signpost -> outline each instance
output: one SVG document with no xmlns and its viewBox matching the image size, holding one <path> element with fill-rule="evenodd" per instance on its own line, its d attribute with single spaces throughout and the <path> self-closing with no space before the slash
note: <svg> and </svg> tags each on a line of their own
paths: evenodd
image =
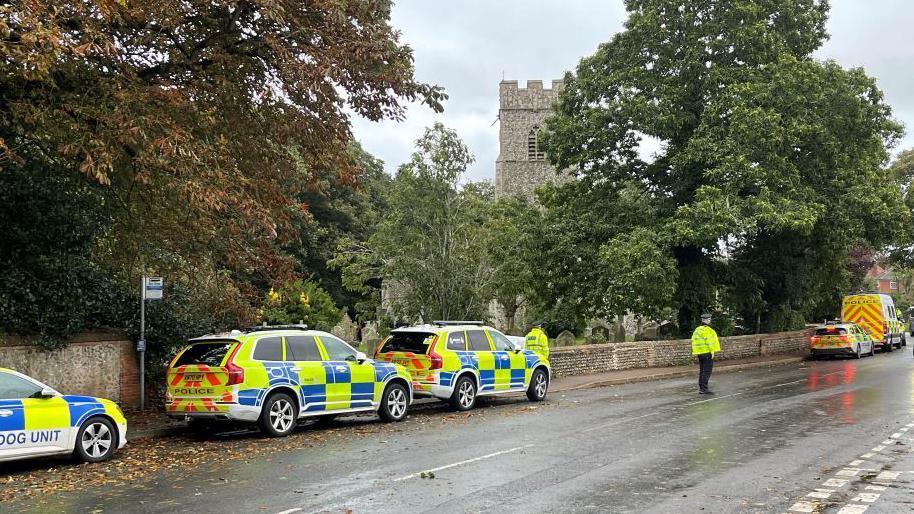
<svg viewBox="0 0 914 514">
<path fill-rule="evenodd" d="M 140 379 L 140 409 L 145 410 L 145 354 L 146 350 L 145 331 L 145 304 L 146 300 L 161 300 L 163 291 L 164 282 L 162 277 L 151 277 L 143 276 L 141 283 L 140 328 L 140 335 L 136 348 L 140 355 L 140 367 L 139 371 Z"/>
</svg>

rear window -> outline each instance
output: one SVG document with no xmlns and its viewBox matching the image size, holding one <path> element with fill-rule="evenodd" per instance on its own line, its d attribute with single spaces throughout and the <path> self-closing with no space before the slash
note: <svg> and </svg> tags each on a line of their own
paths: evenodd
<svg viewBox="0 0 914 514">
<path fill-rule="evenodd" d="M 393 332 L 380 351 L 383 352 L 409 352 L 423 354 L 427 352 L 429 339 L 435 334 L 424 332 Z"/>
<path fill-rule="evenodd" d="M 197 365 L 220 366 L 225 356 L 230 350 L 235 343 L 234 341 L 202 343 L 194 344 L 186 348 L 175 363 L 175 367 L 187 365 Z"/>
<path fill-rule="evenodd" d="M 833 335 L 846 335 L 848 331 L 844 328 L 833 327 L 831 328 L 820 328 L 816 330 L 816 335 L 820 336 Z"/>
</svg>

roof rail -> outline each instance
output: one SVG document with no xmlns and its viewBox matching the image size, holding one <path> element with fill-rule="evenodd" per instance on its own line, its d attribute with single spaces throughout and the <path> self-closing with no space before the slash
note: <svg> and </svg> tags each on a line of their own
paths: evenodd
<svg viewBox="0 0 914 514">
<path fill-rule="evenodd" d="M 308 330 L 308 325 L 301 323 L 299 324 L 269 325 L 265 324 L 260 326 L 254 326 L 248 329 L 248 332 L 266 331 L 275 330 Z"/>
<path fill-rule="evenodd" d="M 483 325 L 483 322 L 478 320 L 466 321 L 468 320 L 437 320 L 432 322 L 433 324 L 439 326 L 467 325 L 475 325 L 479 326 Z"/>
</svg>

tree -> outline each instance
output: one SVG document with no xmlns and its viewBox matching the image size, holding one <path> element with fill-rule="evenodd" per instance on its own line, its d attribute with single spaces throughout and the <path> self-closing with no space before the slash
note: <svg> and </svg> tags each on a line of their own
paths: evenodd
<svg viewBox="0 0 914 514">
<path fill-rule="evenodd" d="M 191 305 L 216 308 L 202 320 L 184 325 L 191 331 L 218 321 L 251 322 L 257 301 L 272 283 L 285 283 L 302 276 L 333 282 L 319 263 L 327 254 L 309 250 L 298 264 L 292 246 L 302 239 L 319 244 L 337 238 L 338 206 L 319 203 L 324 199 L 359 194 L 361 167 L 376 164 L 350 150 L 350 116 L 354 113 L 373 120 L 403 118 L 406 102 L 419 101 L 438 111 L 445 96 L 440 88 L 414 80 L 411 50 L 390 25 L 390 1 L 360 0 L 348 2 L 253 2 L 54 0 L 43 2 L 17 2 L 0 5 L 0 172 L 30 188 L 29 180 L 58 190 L 35 195 L 35 201 L 49 203 L 83 187 L 71 182 L 81 177 L 94 196 L 91 215 L 105 220 L 87 231 L 75 220 L 73 234 L 88 234 L 78 254 L 114 282 L 94 299 L 128 301 L 141 272 L 164 273 Z M 51 291 L 68 264 L 69 252 L 49 252 L 43 260 L 21 260 L 32 269 L 20 269 L 32 290 Z M 73 327 L 82 326 L 82 317 L 129 327 L 133 324 L 125 312 L 101 321 L 95 313 L 73 313 Z M 0 224 L 40 232 L 42 227 L 21 222 L 9 211 Z M 42 205 L 53 220 L 66 219 L 67 205 Z M 33 320 L 55 315 L 53 302 L 36 302 L 47 312 L 31 314 Z M 32 300 L 15 295 L 2 298 L 20 304 L 6 307 L 10 313 Z M 0 320 L 6 330 L 37 330 L 23 325 Z M 71 211 L 82 218 L 82 196 Z M 35 271 L 57 268 L 58 278 Z M 186 308 L 195 315 L 206 309 Z M 310 214 L 312 204 L 323 210 Z"/>
<path fill-rule="evenodd" d="M 365 244 L 349 242 L 343 245 L 334 265 L 343 269 L 344 279 L 353 289 L 365 290 L 371 280 L 382 280 L 391 295 L 394 316 L 406 320 L 461 319 L 481 317 L 485 311 L 490 271 L 486 265 L 481 228 L 485 222 L 487 204 L 493 200 L 491 185 L 471 183 L 461 186 L 461 180 L 474 158 L 455 132 L 438 123 L 416 141 L 416 151 L 408 162 L 400 166 L 391 187 L 386 210 L 375 232 Z"/>
<path fill-rule="evenodd" d="M 543 216 L 538 208 L 520 196 L 499 199 L 492 207 L 483 230 L 487 264 L 490 268 L 490 285 L 491 295 L 503 309 L 506 320 L 505 332 L 514 334 L 517 312 L 536 296 L 540 273 L 538 256 L 542 250 L 542 238 Z"/>
<path fill-rule="evenodd" d="M 859 69 L 846 70 L 833 62 L 816 62 L 810 55 L 825 39 L 828 2 L 787 2 L 760 0 L 674 2 L 670 0 L 628 0 L 626 29 L 580 63 L 574 75 L 568 74 L 555 114 L 547 122 L 549 159 L 558 167 L 580 178 L 578 188 L 590 197 L 602 196 L 615 205 L 632 199 L 615 191 L 636 188 L 636 207 L 649 215 L 621 224 L 596 243 L 607 249 L 604 258 L 643 258 L 636 262 L 617 262 L 612 268 L 617 275 L 598 277 L 607 283 L 632 285 L 647 277 L 675 281 L 674 295 L 652 289 L 627 289 L 640 298 L 630 301 L 638 309 L 658 310 L 670 303 L 677 309 L 680 331 L 694 326 L 701 311 L 715 308 L 720 287 L 750 290 L 755 299 L 744 303 L 773 312 L 796 307 L 771 293 L 767 286 L 779 284 L 796 289 L 789 297 L 833 297 L 835 293 L 820 276 L 815 280 L 787 281 L 792 269 L 725 273 L 734 254 L 756 262 L 756 255 L 783 250 L 782 241 L 798 242 L 809 250 L 797 256 L 807 264 L 826 254 L 841 262 L 826 269 L 844 269 L 849 241 L 882 248 L 898 236 L 898 217 L 908 220 L 911 212 L 903 206 L 898 185 L 884 169 L 887 148 L 896 142 L 901 132 L 873 79 Z M 660 149 L 650 158 L 640 155 L 644 137 L 657 139 Z M 560 195 L 562 203 L 576 202 L 575 195 Z M 665 263 L 674 260 L 676 275 Z"/>
<path fill-rule="evenodd" d="M 330 331 L 340 320 L 343 314 L 326 291 L 313 282 L 307 281 L 295 280 L 275 289 L 271 288 L 268 292 L 264 303 L 258 312 L 259 321 L 274 324 L 283 324 L 306 323 L 309 327 L 319 330 Z"/>
</svg>

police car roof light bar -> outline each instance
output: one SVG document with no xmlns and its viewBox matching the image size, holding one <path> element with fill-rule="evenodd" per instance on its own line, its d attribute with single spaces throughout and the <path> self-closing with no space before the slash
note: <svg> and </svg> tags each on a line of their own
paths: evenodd
<svg viewBox="0 0 914 514">
<path fill-rule="evenodd" d="M 248 332 L 266 331 L 277 330 L 308 330 L 308 325 L 301 323 L 299 324 L 269 325 L 256 326 L 249 328 Z"/>
<path fill-rule="evenodd" d="M 461 320 L 437 320 L 432 322 L 433 324 L 439 326 L 469 325 L 474 325 L 479 326 L 483 325 L 483 322 L 478 320 L 469 321 Z"/>
</svg>

